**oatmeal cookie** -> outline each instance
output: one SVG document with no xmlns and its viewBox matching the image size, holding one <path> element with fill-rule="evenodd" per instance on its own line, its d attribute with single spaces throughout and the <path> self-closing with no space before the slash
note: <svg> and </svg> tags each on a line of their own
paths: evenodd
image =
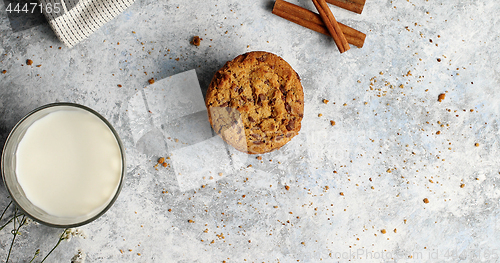
<svg viewBox="0 0 500 263">
<path fill-rule="evenodd" d="M 241 55 L 226 63 L 214 76 L 207 91 L 206 104 L 209 114 L 209 120 L 214 130 L 229 144 L 241 151 L 253 154 L 262 154 L 278 149 L 291 140 L 300 131 L 304 107 L 304 96 L 299 76 L 288 63 L 278 56 L 271 53 L 260 51 L 256 51 Z"/>
</svg>

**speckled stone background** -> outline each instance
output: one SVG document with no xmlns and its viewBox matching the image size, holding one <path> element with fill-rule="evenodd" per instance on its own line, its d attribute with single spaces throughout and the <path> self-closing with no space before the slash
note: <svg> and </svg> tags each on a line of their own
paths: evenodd
<svg viewBox="0 0 500 263">
<path fill-rule="evenodd" d="M 337 20 L 368 34 L 364 45 L 340 55 L 331 39 L 270 14 L 274 1 L 141 0 L 72 49 L 64 48 L 46 23 L 14 33 L 4 6 L 0 12 L 0 73 L 0 107 L 0 141 L 2 146 L 10 130 L 23 115 L 43 104 L 60 101 L 84 104 L 103 114 L 117 129 L 127 149 L 127 178 L 119 199 L 103 217 L 81 228 L 87 235 L 86 239 L 76 238 L 61 244 L 47 261 L 67 262 L 82 248 L 88 262 L 368 262 L 500 262 L 500 252 L 500 158 L 499 115 L 500 111 L 500 1 L 436 0 L 368 1 L 361 15 L 331 6 Z M 305 113 L 302 132 L 282 149 L 262 156 L 262 161 L 250 155 L 240 168 L 194 188 L 181 188 L 173 166 L 156 170 L 154 165 L 162 150 L 168 155 L 169 144 L 157 128 L 142 140 L 133 139 L 138 125 L 131 120 L 134 96 L 147 93 L 148 79 L 160 80 L 195 68 L 201 89 L 205 91 L 214 72 L 233 57 L 251 50 L 264 50 L 278 54 L 288 61 L 301 76 L 305 94 Z M 11 262 L 28 262 L 38 247 L 43 257 L 56 242 L 62 230 L 33 223 L 23 228 L 14 246 Z M 9 226 L 0 233 L 0 261 L 6 258 L 12 235 Z M 9 197 L 2 183 L 0 190 L 0 209 L 8 205 Z M 188 44 L 195 34 L 203 39 L 199 47 Z M 311 1 L 293 0 L 298 4 L 314 11 Z M 441 103 L 436 100 L 441 92 L 447 95 Z M 33 65 L 26 65 L 26 59 L 32 59 Z"/>
</svg>

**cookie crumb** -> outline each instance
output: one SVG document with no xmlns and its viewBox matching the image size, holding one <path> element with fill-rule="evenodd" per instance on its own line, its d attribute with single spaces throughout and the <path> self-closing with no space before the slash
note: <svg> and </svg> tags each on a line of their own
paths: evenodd
<svg viewBox="0 0 500 263">
<path fill-rule="evenodd" d="M 121 88 L 123 86 L 120 84 L 118 84 L 117 87 Z"/>
<path fill-rule="evenodd" d="M 336 122 L 335 124 L 335 121 L 331 120 L 331 122 L 330 120 L 331 126 L 335 126 Z"/>
<path fill-rule="evenodd" d="M 397 233 L 397 229 L 396 228 L 393 230 L 395 232 L 393 233 Z"/>
<path fill-rule="evenodd" d="M 479 143 L 477 143 L 473 144 L 477 147 L 479 147 Z"/>
<path fill-rule="evenodd" d="M 190 43 L 195 46 L 200 46 L 201 40 L 199 36 L 194 36 L 191 42 Z"/>
<path fill-rule="evenodd" d="M 323 103 L 326 104 L 328 104 L 329 100 L 325 99 L 323 99 Z"/>
<path fill-rule="evenodd" d="M 322 117 L 323 115 L 320 113 L 319 112 L 318 117 Z"/>
<path fill-rule="evenodd" d="M 342 196 L 344 196 L 344 193 L 342 192 L 338 193 Z"/>
<path fill-rule="evenodd" d="M 188 223 L 194 223 L 196 221 L 194 221 L 190 219 L 189 218 Z"/>
<path fill-rule="evenodd" d="M 387 231 L 384 229 L 382 229 L 381 232 L 382 234 L 386 234 Z"/>
<path fill-rule="evenodd" d="M 3 70 L 2 73 L 2 74 L 6 74 L 7 72 L 7 70 Z"/>
<path fill-rule="evenodd" d="M 258 160 L 262 160 L 262 157 L 261 156 L 257 156 L 256 159 Z"/>
<path fill-rule="evenodd" d="M 440 102 L 444 100 L 445 99 L 445 95 L 446 94 L 442 93 L 438 95 L 438 101 Z"/>
<path fill-rule="evenodd" d="M 28 65 L 32 65 L 33 63 L 34 62 L 30 59 L 27 59 L 26 64 Z"/>
<path fill-rule="evenodd" d="M 438 131 L 437 130 L 436 135 L 440 135 L 440 133 L 442 132 Z"/>
<path fill-rule="evenodd" d="M 290 186 L 286 185 L 285 188 L 287 191 L 290 189 Z"/>
<path fill-rule="evenodd" d="M 423 201 L 425 203 L 429 203 L 429 202 L 428 198 L 424 198 Z"/>
<path fill-rule="evenodd" d="M 158 159 L 158 163 L 162 164 L 163 162 L 164 164 L 165 159 L 166 158 L 162 157 Z"/>
<path fill-rule="evenodd" d="M 150 84 L 154 84 L 155 82 L 154 78 L 152 78 L 148 80 L 149 85 Z"/>
<path fill-rule="evenodd" d="M 460 187 L 463 188 L 465 187 L 465 184 L 461 184 Z"/>
</svg>

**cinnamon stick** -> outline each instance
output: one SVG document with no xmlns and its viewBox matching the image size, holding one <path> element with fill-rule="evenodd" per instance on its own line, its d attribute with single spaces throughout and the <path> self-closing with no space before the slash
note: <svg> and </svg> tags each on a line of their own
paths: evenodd
<svg viewBox="0 0 500 263">
<path fill-rule="evenodd" d="M 276 0 L 273 10 L 273 14 L 277 15 L 287 20 L 310 29 L 319 33 L 329 36 L 331 36 L 319 15 L 309 10 L 291 3 L 287 2 L 283 0 Z M 349 43 L 360 48 L 363 47 L 366 36 L 365 34 L 359 31 L 345 25 L 341 23 L 338 23 L 348 43 Z"/>
<path fill-rule="evenodd" d="M 334 40 L 341 54 L 342 53 L 350 49 L 346 39 L 331 11 L 327 4 L 325 0 L 312 0 L 322 19 L 324 23 Z"/>
<path fill-rule="evenodd" d="M 326 2 L 356 13 L 361 14 L 363 10 L 366 0 L 326 0 Z"/>
</svg>

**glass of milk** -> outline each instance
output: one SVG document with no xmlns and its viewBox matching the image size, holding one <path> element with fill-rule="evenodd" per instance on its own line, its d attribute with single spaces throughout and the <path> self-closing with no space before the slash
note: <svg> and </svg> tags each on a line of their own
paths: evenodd
<svg viewBox="0 0 500 263">
<path fill-rule="evenodd" d="M 106 212 L 112 205 L 118 196 L 122 186 L 125 172 L 125 151 L 117 133 L 108 121 L 94 110 L 81 105 L 70 103 L 53 103 L 38 108 L 28 114 L 14 127 L 6 141 L 2 154 L 1 165 L 3 180 L 13 200 L 24 213 L 39 222 L 50 226 L 63 228 L 81 226 L 94 220 Z"/>
</svg>

